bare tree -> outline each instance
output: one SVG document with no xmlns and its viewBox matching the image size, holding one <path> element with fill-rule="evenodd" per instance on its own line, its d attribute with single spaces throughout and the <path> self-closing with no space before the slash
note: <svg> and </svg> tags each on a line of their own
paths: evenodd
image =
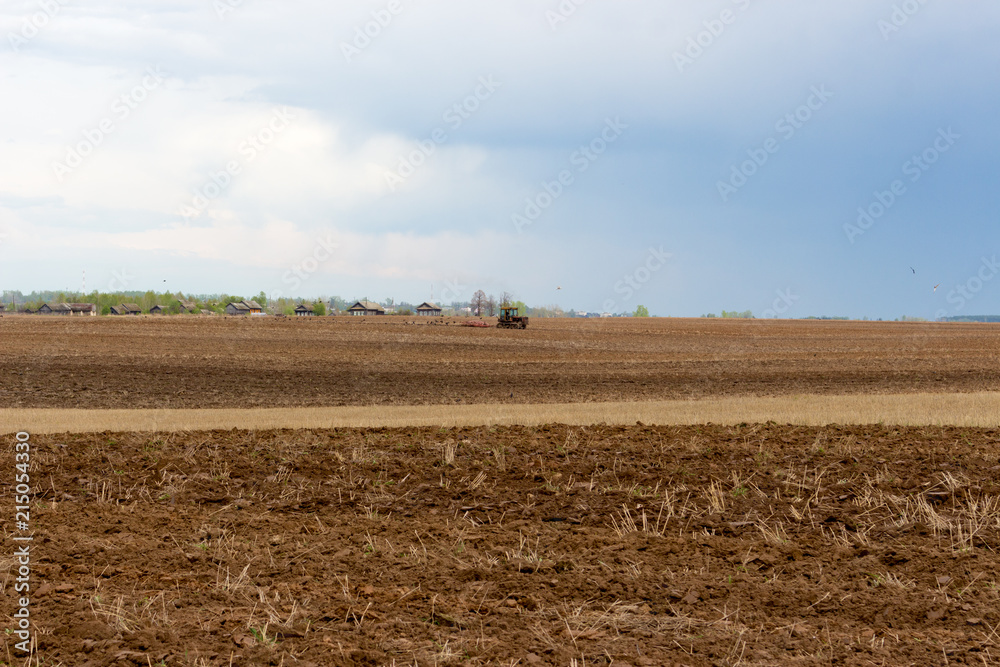
<svg viewBox="0 0 1000 667">
<path fill-rule="evenodd" d="M 485 304 L 489 316 L 491 317 L 495 315 L 497 303 L 496 299 L 493 294 L 489 295 Z"/>
<path fill-rule="evenodd" d="M 470 304 L 475 315 L 477 316 L 481 316 L 486 305 L 487 299 L 486 294 L 481 290 L 477 290 L 473 295 Z"/>
<path fill-rule="evenodd" d="M 513 294 L 507 291 L 503 291 L 501 295 L 500 300 L 500 307 L 509 307 L 512 305 L 514 297 Z"/>
</svg>

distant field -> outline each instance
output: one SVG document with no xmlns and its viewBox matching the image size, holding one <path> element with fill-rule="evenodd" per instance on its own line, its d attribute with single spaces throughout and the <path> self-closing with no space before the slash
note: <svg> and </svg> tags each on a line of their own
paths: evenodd
<svg viewBox="0 0 1000 667">
<path fill-rule="evenodd" d="M 452 324 L 432 325 L 422 318 L 324 318 L 306 319 L 195 317 L 86 318 L 0 317 L 0 406 L 8 408 L 222 408 L 626 402 L 754 396 L 976 392 L 1000 390 L 1000 330 L 993 324 L 727 320 L 717 319 L 575 319 L 533 320 L 527 330 L 476 329 Z"/>
</svg>

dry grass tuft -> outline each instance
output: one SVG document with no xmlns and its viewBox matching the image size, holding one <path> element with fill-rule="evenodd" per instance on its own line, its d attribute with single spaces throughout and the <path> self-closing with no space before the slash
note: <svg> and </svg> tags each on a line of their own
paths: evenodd
<svg viewBox="0 0 1000 667">
<path fill-rule="evenodd" d="M 640 510 L 635 517 L 627 506 L 623 505 L 621 510 L 611 517 L 612 530 L 622 539 L 630 534 L 639 532 L 658 537 L 664 537 L 665 529 L 667 524 L 673 516 L 673 505 L 664 502 L 655 518 L 648 516 L 645 509 Z"/>
</svg>

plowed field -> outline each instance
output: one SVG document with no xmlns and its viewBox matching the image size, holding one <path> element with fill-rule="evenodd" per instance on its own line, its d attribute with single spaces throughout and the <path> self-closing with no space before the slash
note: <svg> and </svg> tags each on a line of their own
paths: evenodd
<svg viewBox="0 0 1000 667">
<path fill-rule="evenodd" d="M 1000 527 L 997 432 L 972 429 L 859 427 L 575 427 L 239 432 L 202 432 L 158 437 L 118 434 L 36 438 L 32 606 L 41 665 L 426 665 L 445 664 L 662 665 L 995 664 L 1000 656 Z M 3 613 L 12 614 L 11 572 L 4 578 Z"/>
<path fill-rule="evenodd" d="M 729 426 L 514 426 L 198 431 L 30 436 L 30 528 L 15 524 L 15 437 L 2 437 L 4 542 L 0 605 L 11 629 L 20 596 L 29 595 L 34 648 L 30 658 L 15 650 L 16 635 L 7 631 L 0 665 L 218 667 L 234 665 L 972 665 L 1000 663 L 1000 429 L 866 425 L 794 426 L 770 423 Z M 535 320 L 524 332 L 395 319 L 80 318 L 7 317 L 0 318 L 0 408 L 236 408 L 357 405 L 546 404 L 805 394 L 959 393 L 1000 390 L 1000 339 L 991 325 L 693 320 Z M 17 537 L 31 531 L 29 591 L 15 592 Z"/>
<path fill-rule="evenodd" d="M 533 320 L 526 330 L 481 329 L 398 318 L 230 318 L 216 317 L 62 318 L 50 316 L 8 316 L 0 319 L 0 407 L 123 408 L 182 408 L 484 403 L 540 403 L 649 400 L 747 395 L 898 393 L 925 391 L 988 391 L 1000 389 L 1000 336 L 996 325 L 682 319 Z"/>
</svg>

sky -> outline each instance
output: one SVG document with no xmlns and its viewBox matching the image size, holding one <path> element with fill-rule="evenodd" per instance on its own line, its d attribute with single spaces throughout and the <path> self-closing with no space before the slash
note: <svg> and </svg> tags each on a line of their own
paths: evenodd
<svg viewBox="0 0 1000 667">
<path fill-rule="evenodd" d="M 409 301 L 468 301 L 474 291 L 509 292 L 526 303 L 600 312 L 630 312 L 641 304 L 656 316 L 694 316 L 724 310 L 752 310 L 757 317 L 943 317 L 1000 313 L 1000 169 L 999 2 L 927 0 L 717 0 L 693 2 L 674 0 L 386 0 L 343 2 L 252 0 L 0 1 L 0 290 L 135 290 Z"/>
</svg>

